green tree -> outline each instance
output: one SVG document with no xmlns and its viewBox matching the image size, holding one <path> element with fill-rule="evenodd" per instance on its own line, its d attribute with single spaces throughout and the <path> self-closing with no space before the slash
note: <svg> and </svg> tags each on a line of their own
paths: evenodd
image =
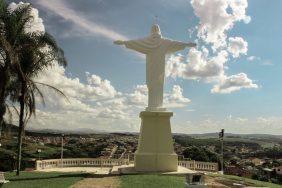
<svg viewBox="0 0 282 188">
<path fill-rule="evenodd" d="M 19 121 L 18 142 L 17 165 L 17 175 L 19 175 L 21 163 L 22 140 L 26 124 L 32 115 L 35 115 L 36 109 L 36 103 L 35 96 L 38 95 L 44 104 L 44 97 L 38 86 L 46 86 L 53 89 L 59 93 L 64 95 L 61 91 L 47 84 L 35 82 L 34 80 L 45 68 L 50 66 L 54 63 L 58 63 L 65 66 L 67 62 L 62 49 L 57 44 L 52 36 L 45 32 L 36 32 L 28 33 L 25 29 L 28 24 L 32 22 L 33 17 L 31 15 L 32 10 L 31 5 L 23 5 L 13 11 L 5 10 L 5 14 L 1 15 L 1 30 L 2 28 L 1 37 L 11 46 L 11 50 L 17 59 L 14 63 L 9 65 L 11 73 L 14 77 L 12 81 L 9 93 L 10 100 L 19 104 Z M 3 9 L 7 9 L 4 0 L 0 2 L 5 5 Z"/>
<path fill-rule="evenodd" d="M 219 159 L 216 153 L 214 153 L 204 148 L 200 147 L 191 146 L 191 147 L 186 148 L 183 152 L 183 154 L 185 158 L 189 158 L 193 160 L 199 161 L 210 162 L 219 162 Z"/>
<path fill-rule="evenodd" d="M 8 90 L 11 83 L 11 69 L 12 65 L 16 63 L 17 59 L 17 57 L 15 53 L 16 47 L 13 47 L 13 44 L 10 43 L 10 34 L 6 32 L 4 23 L 6 22 L 9 17 L 10 13 L 8 9 L 8 7 L 4 0 L 0 0 L 0 128 L 4 128 L 4 117 L 7 108 L 6 99 L 8 95 Z"/>
</svg>

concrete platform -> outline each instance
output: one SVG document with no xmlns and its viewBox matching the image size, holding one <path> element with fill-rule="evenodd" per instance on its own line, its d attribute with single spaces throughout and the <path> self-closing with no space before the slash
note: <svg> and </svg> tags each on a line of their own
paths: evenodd
<svg viewBox="0 0 282 188">
<path fill-rule="evenodd" d="M 178 165 L 177 171 L 167 172 L 144 172 L 136 171 L 134 165 L 132 164 L 130 165 L 116 166 L 112 168 L 111 174 L 116 174 L 114 175 L 120 174 L 118 175 L 127 174 L 155 174 L 170 175 L 182 175 L 198 173 L 198 172 L 192 170 L 179 166 Z"/>
<path fill-rule="evenodd" d="M 125 165 L 110 167 L 74 167 L 56 168 L 44 169 L 40 170 L 36 170 L 36 171 L 41 172 L 73 172 L 90 173 L 100 175 L 120 175 L 125 174 L 123 175 L 130 174 L 153 174 L 172 175 L 178 175 L 195 174 L 199 172 L 195 171 L 179 166 L 177 171 L 167 172 L 144 172 L 136 171 L 133 163 L 129 165 Z"/>
</svg>

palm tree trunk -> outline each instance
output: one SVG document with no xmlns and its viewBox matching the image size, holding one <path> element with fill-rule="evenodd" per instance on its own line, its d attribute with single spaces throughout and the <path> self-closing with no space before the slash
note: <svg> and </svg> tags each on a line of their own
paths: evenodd
<svg viewBox="0 0 282 188">
<path fill-rule="evenodd" d="M 4 117 L 6 110 L 5 102 L 6 96 L 6 89 L 7 79 L 8 81 L 7 76 L 7 66 L 4 66 L 2 70 L 0 70 L 0 72 L 2 76 L 1 75 L 0 88 L 0 127 L 2 127 L 3 129 L 4 123 Z M 1 135 L 1 131 L 0 133 Z"/>
<path fill-rule="evenodd" d="M 18 148 L 17 159 L 17 170 L 16 175 L 19 176 L 21 167 L 21 163 L 22 155 L 21 157 L 22 147 L 22 141 L 24 130 L 24 113 L 25 107 L 24 103 L 25 97 L 25 91 L 26 91 L 25 87 L 25 83 L 22 83 L 21 94 L 20 98 L 19 96 L 20 108 L 19 126 L 18 135 L 18 145 L 17 150 Z"/>
</svg>

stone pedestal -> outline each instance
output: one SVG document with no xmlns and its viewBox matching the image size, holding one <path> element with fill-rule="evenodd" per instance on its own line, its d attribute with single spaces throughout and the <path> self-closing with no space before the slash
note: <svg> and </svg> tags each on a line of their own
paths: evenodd
<svg viewBox="0 0 282 188">
<path fill-rule="evenodd" d="M 173 114 L 172 112 L 155 112 L 143 111 L 140 113 L 140 117 L 142 120 L 140 133 L 137 151 L 135 153 L 135 170 L 142 172 L 162 172 L 177 171 L 178 163 L 178 159 L 177 155 L 174 151 L 173 147 L 173 143 L 171 131 L 170 120 Z"/>
</svg>

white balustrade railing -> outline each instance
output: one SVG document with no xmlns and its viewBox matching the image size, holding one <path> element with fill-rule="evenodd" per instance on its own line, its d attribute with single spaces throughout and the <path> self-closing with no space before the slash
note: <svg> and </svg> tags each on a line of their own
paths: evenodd
<svg viewBox="0 0 282 188">
<path fill-rule="evenodd" d="M 192 170 L 206 171 L 217 172 L 218 170 L 218 163 L 206 162 L 202 162 L 191 160 L 189 161 L 178 161 L 178 165 Z"/>
<path fill-rule="evenodd" d="M 127 159 L 112 159 L 92 158 L 71 158 L 67 159 L 67 158 L 62 160 L 60 159 L 55 159 L 41 160 L 37 160 L 36 163 L 36 170 L 52 168 L 65 167 L 81 167 L 85 166 L 90 167 L 88 166 L 99 167 L 110 167 L 114 166 L 127 165 L 129 164 L 129 160 Z"/>
<path fill-rule="evenodd" d="M 52 168 L 65 167 L 92 167 L 90 166 L 97 167 L 110 167 L 124 165 L 128 165 L 132 163 L 133 162 L 128 159 L 113 159 L 93 158 L 67 158 L 62 160 L 60 159 L 36 160 L 36 170 Z M 214 172 L 218 171 L 218 164 L 216 163 L 206 162 L 202 162 L 191 160 L 187 161 L 178 161 L 178 165 L 192 170 L 206 171 L 210 171 Z"/>
</svg>

